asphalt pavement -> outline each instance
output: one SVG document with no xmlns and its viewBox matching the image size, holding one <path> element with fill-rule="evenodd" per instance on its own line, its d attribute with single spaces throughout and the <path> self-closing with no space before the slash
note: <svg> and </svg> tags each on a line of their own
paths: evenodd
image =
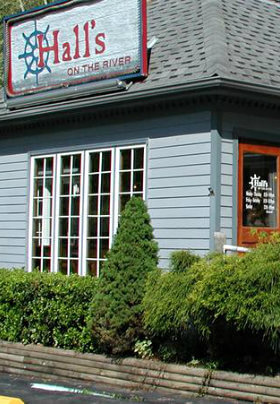
<svg viewBox="0 0 280 404">
<path fill-rule="evenodd" d="M 111 388 L 103 385 L 90 383 L 73 383 L 58 381 L 50 381 L 24 376 L 17 376 L 4 373 L 0 373 L 0 396 L 5 396 L 21 398 L 25 404 L 69 404 L 73 403 L 102 404 L 136 404 L 134 403 L 152 404 L 232 404 L 237 402 L 233 400 L 210 399 L 205 397 L 189 398 L 183 398 L 179 395 L 177 396 L 159 393 L 157 392 L 131 391 L 120 389 Z"/>
</svg>

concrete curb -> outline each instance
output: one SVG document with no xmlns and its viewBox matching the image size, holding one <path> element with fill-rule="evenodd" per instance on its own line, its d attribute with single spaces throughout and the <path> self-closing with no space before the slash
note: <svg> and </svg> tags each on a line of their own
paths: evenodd
<svg viewBox="0 0 280 404">
<path fill-rule="evenodd" d="M 117 360 L 100 355 L 79 353 L 72 351 L 46 347 L 39 345 L 26 345 L 0 341 L 0 371 L 13 374 L 35 376 L 52 380 L 76 380 L 101 383 L 122 388 L 153 390 L 187 396 L 202 395 L 262 403 L 280 403 L 280 376 L 274 377 L 267 377 L 247 375 L 189 367 L 183 365 L 167 364 L 161 362 L 129 358 Z"/>
</svg>

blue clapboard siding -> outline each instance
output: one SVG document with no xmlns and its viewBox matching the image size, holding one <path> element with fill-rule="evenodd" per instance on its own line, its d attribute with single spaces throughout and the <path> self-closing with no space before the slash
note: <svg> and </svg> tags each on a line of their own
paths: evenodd
<svg viewBox="0 0 280 404">
<path fill-rule="evenodd" d="M 160 247 L 160 264 L 161 268 L 167 268 L 170 254 L 173 250 L 189 249 L 199 254 L 203 254 L 209 250 L 209 225 L 210 203 L 208 192 L 210 184 L 211 143 L 210 132 L 186 134 L 161 138 L 150 139 L 149 148 L 148 191 L 148 204 L 155 235 Z"/>
<path fill-rule="evenodd" d="M 0 266 L 6 268 L 17 267 L 21 267 L 25 266 L 26 258 L 26 241 L 27 219 L 27 197 L 28 157 L 26 153 L 20 154 L 12 154 L 0 156 Z"/>
<path fill-rule="evenodd" d="M 210 183 L 210 112 L 197 113 L 172 116 L 147 117 L 147 119 L 114 122 L 110 124 L 81 124 L 81 128 L 69 127 L 48 129 L 44 128 L 28 130 L 0 139 L 0 266 L 7 268 L 25 266 L 27 261 L 28 207 L 28 183 L 29 155 L 64 152 L 131 144 L 147 143 L 149 160 L 147 172 L 147 197 L 155 233 L 160 245 L 161 265 L 167 267 L 170 252 L 177 249 L 188 248 L 202 254 L 209 250 L 209 208 L 208 187 Z"/>
<path fill-rule="evenodd" d="M 233 140 L 222 139 L 221 152 L 222 152 L 221 161 L 221 231 L 226 235 L 227 239 L 227 243 L 231 244 L 233 241 L 232 229 L 233 223 L 233 198 L 235 197 L 233 194 L 233 155 L 233 149 L 234 145 Z"/>
</svg>

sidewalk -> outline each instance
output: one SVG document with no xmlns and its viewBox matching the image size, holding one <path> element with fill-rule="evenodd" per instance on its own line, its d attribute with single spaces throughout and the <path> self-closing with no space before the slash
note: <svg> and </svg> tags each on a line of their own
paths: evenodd
<svg viewBox="0 0 280 404">
<path fill-rule="evenodd" d="M 151 392 L 137 391 L 133 392 L 123 389 L 114 389 L 98 384 L 87 383 L 79 384 L 75 382 L 71 383 L 58 380 L 56 382 L 43 380 L 35 378 L 11 375 L 0 373 L 0 395 L 21 398 L 25 404 L 69 404 L 73 403 L 102 404 L 134 404 L 138 403 L 153 404 L 157 404 L 161 403 L 166 404 L 231 404 L 238 402 L 233 400 L 225 400 L 202 398 L 183 398 L 179 396 L 158 394 L 157 392 Z M 51 388 L 47 386 L 60 386 L 78 389 L 84 393 L 79 394 L 68 392 L 52 392 L 31 387 L 37 384 L 43 385 L 44 388 Z M 90 391 L 92 395 L 88 394 Z"/>
</svg>

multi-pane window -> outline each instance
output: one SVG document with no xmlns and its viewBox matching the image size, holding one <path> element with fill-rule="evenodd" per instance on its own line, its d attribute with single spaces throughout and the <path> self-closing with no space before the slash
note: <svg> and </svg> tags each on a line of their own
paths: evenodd
<svg viewBox="0 0 280 404">
<path fill-rule="evenodd" d="M 88 198 L 87 217 L 86 223 L 87 227 L 86 234 L 86 273 L 99 276 L 101 265 L 105 258 L 105 255 L 109 248 L 111 233 L 111 219 L 112 213 L 111 209 L 112 189 L 112 159 L 113 155 L 112 150 L 105 150 L 105 151 L 89 153 L 88 160 L 88 190 L 87 194 Z"/>
<path fill-rule="evenodd" d="M 32 158 L 31 169 L 32 176 L 31 193 L 30 249 L 29 254 L 29 269 L 39 268 L 40 271 L 60 272 L 64 274 L 76 273 L 82 275 L 88 274 L 99 276 L 107 252 L 111 244 L 114 224 L 116 229 L 119 214 L 124 207 L 126 202 L 134 195 L 145 198 L 145 146 L 135 146 L 134 147 L 118 148 L 55 155 Z"/>
<path fill-rule="evenodd" d="M 59 196 L 58 207 L 58 263 L 58 271 L 66 274 L 79 273 L 79 265 L 80 235 L 81 187 L 82 186 L 81 175 L 82 154 L 80 154 L 66 155 L 61 156 L 59 163 L 59 188 L 58 192 Z"/>
<path fill-rule="evenodd" d="M 140 148 L 130 148 L 120 149 L 120 156 L 119 179 L 119 212 L 122 211 L 126 203 L 133 195 L 137 195 L 143 198 L 144 182 L 144 148 L 142 147 Z"/>
<path fill-rule="evenodd" d="M 33 162 L 33 170 L 34 174 L 33 181 L 33 189 L 32 208 L 33 212 L 32 225 L 32 230 L 31 234 L 32 238 L 32 250 L 31 254 L 32 266 L 33 268 L 37 267 L 42 271 L 51 271 L 51 264 L 53 232 L 53 204 L 54 182 L 54 157 L 44 157 Z"/>
</svg>

